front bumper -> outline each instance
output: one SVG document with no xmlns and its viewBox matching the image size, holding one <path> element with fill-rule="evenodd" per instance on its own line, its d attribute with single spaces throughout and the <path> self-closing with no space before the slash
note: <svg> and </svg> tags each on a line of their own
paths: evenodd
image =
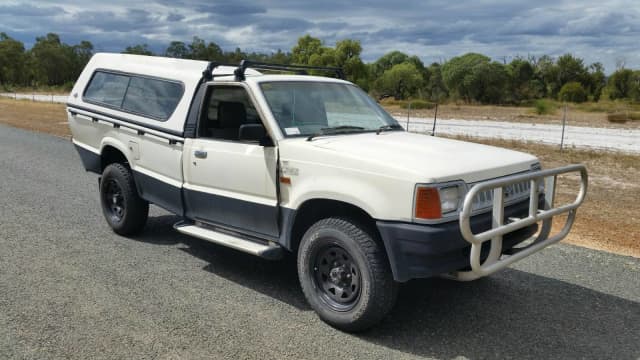
<svg viewBox="0 0 640 360">
<path fill-rule="evenodd" d="M 377 225 L 389 257 L 395 281 L 406 281 L 413 278 L 420 278 L 443 274 L 461 281 L 470 281 L 496 272 L 561 240 L 568 235 L 574 223 L 577 209 L 585 199 L 588 183 L 587 169 L 582 165 L 569 165 L 563 167 L 508 176 L 475 184 L 465 196 L 458 220 L 438 225 L 424 225 L 378 221 Z M 579 189 L 573 202 L 554 207 L 556 182 L 559 176 L 579 175 Z M 529 199 L 516 204 L 505 206 L 506 188 L 522 182 L 529 182 Z M 491 212 L 472 216 L 473 203 L 477 195 L 488 190 L 493 194 Z M 566 215 L 562 229 L 554 235 L 550 236 L 553 218 L 561 215 Z M 526 246 L 513 247 L 528 239 Z M 545 187 L 541 192 L 540 185 Z"/>
<path fill-rule="evenodd" d="M 403 282 L 413 279 L 431 277 L 464 269 L 470 266 L 469 258 L 471 246 L 461 235 L 459 220 L 440 224 L 430 225 L 382 221 L 378 221 L 377 226 L 389 258 L 395 281 Z M 538 230 L 538 226 L 535 224 L 506 235 L 503 240 L 503 252 L 529 238 Z M 492 213 L 488 212 L 471 217 L 471 226 L 474 232 L 482 232 L 492 228 Z M 505 208 L 505 218 L 526 216 L 530 203 L 526 200 Z M 487 257 L 489 250 L 488 245 L 483 248 L 483 256 Z M 544 198 L 540 197 L 540 206 L 544 205 Z"/>
</svg>

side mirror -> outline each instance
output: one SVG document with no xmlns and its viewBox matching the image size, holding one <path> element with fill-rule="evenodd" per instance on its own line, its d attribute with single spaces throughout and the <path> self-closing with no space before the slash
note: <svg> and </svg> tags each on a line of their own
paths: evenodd
<svg viewBox="0 0 640 360">
<path fill-rule="evenodd" d="M 263 146 L 273 146 L 273 142 L 267 134 L 265 127 L 261 124 L 242 124 L 239 129 L 239 135 L 238 137 L 240 141 L 255 141 L 259 142 Z"/>
</svg>

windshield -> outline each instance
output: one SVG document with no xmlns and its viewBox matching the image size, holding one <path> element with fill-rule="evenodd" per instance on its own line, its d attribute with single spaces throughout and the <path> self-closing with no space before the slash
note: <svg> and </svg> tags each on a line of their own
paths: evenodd
<svg viewBox="0 0 640 360">
<path fill-rule="evenodd" d="M 297 82 L 266 82 L 260 84 L 263 93 L 274 116 L 285 136 L 303 136 L 336 133 L 335 129 L 341 132 L 354 132 L 377 131 L 382 127 L 401 129 L 397 121 L 393 118 L 365 93 L 355 86 L 347 84 L 324 82 Z"/>
</svg>

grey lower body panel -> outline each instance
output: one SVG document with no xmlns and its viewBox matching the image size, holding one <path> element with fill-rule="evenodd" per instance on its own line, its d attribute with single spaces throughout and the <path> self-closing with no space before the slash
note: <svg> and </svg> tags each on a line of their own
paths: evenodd
<svg viewBox="0 0 640 360">
<path fill-rule="evenodd" d="M 432 225 L 381 221 L 377 221 L 377 225 L 389 258 L 395 281 L 405 282 L 411 279 L 431 277 L 469 267 L 470 244 L 462 238 L 458 221 Z M 511 248 L 532 236 L 538 229 L 538 225 L 533 225 L 503 236 L 503 251 Z M 492 224 L 492 213 L 485 213 L 471 217 L 471 227 L 477 232 L 490 229 Z M 528 200 L 505 208 L 505 218 L 527 216 L 529 204 Z M 485 257 L 488 255 L 489 241 L 483 247 L 483 253 Z M 540 199 L 540 206 L 544 205 L 544 198 Z"/>
<path fill-rule="evenodd" d="M 101 159 L 100 155 L 85 149 L 79 146 L 74 144 L 75 148 L 80 156 L 81 160 L 86 171 L 93 172 L 98 174 L 102 174 Z"/>
<path fill-rule="evenodd" d="M 134 170 L 133 172 L 136 185 L 140 197 L 165 209 L 179 216 L 184 216 L 184 208 L 181 188 L 173 186 L 155 178 Z"/>
<path fill-rule="evenodd" d="M 263 235 L 269 238 L 277 238 L 279 234 L 278 221 L 278 207 L 255 203 L 218 195 L 217 195 L 185 189 L 183 190 L 186 212 L 184 217 L 194 220 L 200 220 L 233 228 L 238 229 L 246 230 L 252 233 Z"/>
</svg>

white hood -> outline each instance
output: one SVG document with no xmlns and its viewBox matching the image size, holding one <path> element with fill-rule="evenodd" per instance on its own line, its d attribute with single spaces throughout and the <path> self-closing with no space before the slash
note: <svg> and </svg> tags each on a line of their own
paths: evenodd
<svg viewBox="0 0 640 360">
<path fill-rule="evenodd" d="M 470 183 L 512 174 L 529 170 L 532 164 L 538 161 L 536 157 L 528 154 L 496 147 L 406 132 L 390 131 L 390 132 L 341 135 L 318 137 L 309 142 L 304 139 L 296 139 L 295 147 L 300 150 L 300 156 L 309 156 L 310 147 L 322 151 L 322 155 L 314 153 L 314 161 L 321 161 L 328 165 L 332 164 L 340 167 L 359 168 L 363 171 L 394 177 L 411 179 L 416 182 L 430 183 L 460 180 Z"/>
</svg>

